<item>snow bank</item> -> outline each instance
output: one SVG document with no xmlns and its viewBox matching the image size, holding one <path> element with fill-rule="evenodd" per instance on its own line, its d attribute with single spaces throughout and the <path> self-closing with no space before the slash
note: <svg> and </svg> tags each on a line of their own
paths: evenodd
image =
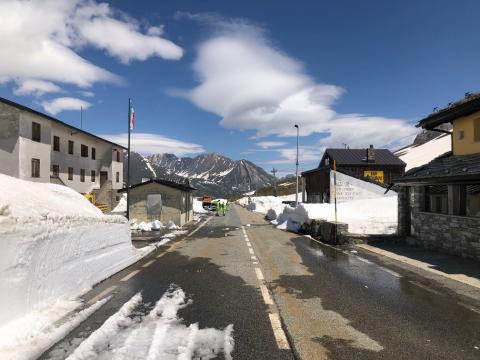
<svg viewBox="0 0 480 360">
<path fill-rule="evenodd" d="M 220 353 L 227 360 L 231 360 L 234 346 L 233 331 L 233 325 L 229 325 L 223 330 L 211 328 L 200 329 L 198 323 L 186 326 L 178 315 L 178 311 L 193 302 L 187 300 L 183 290 L 175 285 L 171 285 L 167 292 L 158 300 L 152 310 L 146 314 L 147 306 L 143 305 L 142 295 L 139 293 L 135 295 L 127 302 L 100 327 L 81 343 L 67 359 L 71 360 L 90 359 L 161 359 L 165 360 L 190 359 L 210 359 L 217 358 Z"/>
<path fill-rule="evenodd" d="M 193 212 L 199 214 L 208 213 L 208 211 L 204 209 L 202 205 L 202 201 L 200 201 L 195 198 L 193 200 Z"/>
<path fill-rule="evenodd" d="M 391 234 L 396 232 L 397 228 L 397 196 L 390 196 L 382 198 L 358 200 L 342 203 L 337 206 L 338 221 L 348 224 L 349 233 L 364 234 Z M 321 219 L 331 221 L 335 220 L 334 204 L 324 203 L 320 204 L 301 204 L 295 208 L 288 206 L 285 207 L 283 212 L 279 215 L 273 224 L 277 225 L 277 228 L 297 231 L 302 224 Z"/>
<path fill-rule="evenodd" d="M 128 194 L 124 193 L 121 198 L 119 202 L 115 208 L 110 212 L 114 213 L 125 213 L 127 209 L 127 195 Z"/>
<path fill-rule="evenodd" d="M 37 183 L 22 180 L 0 174 L 0 237 L 2 248 L 0 256 L 0 334 L 7 332 L 15 335 L 16 341 L 21 347 L 21 333 L 32 338 L 33 323 L 28 328 L 22 318 L 32 316 L 32 312 L 40 312 L 48 308 L 51 322 L 57 321 L 63 311 L 54 309 L 55 302 L 71 300 L 86 292 L 94 285 L 136 261 L 154 248 L 140 251 L 132 247 L 128 222 L 123 216 L 106 216 L 79 193 L 67 187 L 53 184 Z"/>
</svg>

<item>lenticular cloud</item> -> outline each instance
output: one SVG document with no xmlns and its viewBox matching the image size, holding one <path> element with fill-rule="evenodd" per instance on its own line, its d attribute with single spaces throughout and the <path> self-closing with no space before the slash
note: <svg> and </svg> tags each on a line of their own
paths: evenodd
<svg viewBox="0 0 480 360">
<path fill-rule="evenodd" d="M 229 325 L 223 330 L 210 328 L 200 329 L 197 323 L 186 326 L 178 316 L 178 311 L 191 303 L 181 288 L 172 284 L 168 290 L 148 313 L 142 310 L 142 295 L 138 293 L 122 306 L 119 311 L 106 320 L 104 324 L 80 344 L 67 359 L 71 360 L 104 359 L 156 359 L 169 360 L 212 359 L 223 353 L 226 360 L 232 359 L 231 355 L 234 346 L 233 333 L 233 325 Z"/>
</svg>

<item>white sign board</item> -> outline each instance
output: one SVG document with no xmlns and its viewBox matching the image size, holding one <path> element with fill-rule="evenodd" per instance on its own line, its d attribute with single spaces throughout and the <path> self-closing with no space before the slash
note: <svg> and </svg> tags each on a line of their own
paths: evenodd
<svg viewBox="0 0 480 360">
<path fill-rule="evenodd" d="M 336 191 L 337 203 L 347 202 L 352 200 L 369 199 L 390 196 L 395 196 L 398 194 L 391 190 L 386 194 L 384 194 L 386 190 L 384 187 L 365 181 L 337 172 L 336 175 Z M 334 203 L 334 171 L 330 171 L 330 202 Z"/>
</svg>

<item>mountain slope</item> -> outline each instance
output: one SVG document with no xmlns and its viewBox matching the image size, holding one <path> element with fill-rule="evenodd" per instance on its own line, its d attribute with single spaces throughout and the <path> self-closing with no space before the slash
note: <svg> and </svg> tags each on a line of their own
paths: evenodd
<svg viewBox="0 0 480 360">
<path fill-rule="evenodd" d="M 138 153 L 132 152 L 131 179 L 132 183 L 140 182 L 143 178 L 160 178 L 180 182 L 184 182 L 188 179 L 191 185 L 198 189 L 197 195 L 207 194 L 219 197 L 227 197 L 241 194 L 247 191 L 267 186 L 273 183 L 273 177 L 264 170 L 251 162 L 246 160 L 235 161 L 217 153 L 213 153 L 203 154 L 193 158 L 186 157 L 180 158 L 172 154 L 157 154 L 144 157 Z"/>
</svg>

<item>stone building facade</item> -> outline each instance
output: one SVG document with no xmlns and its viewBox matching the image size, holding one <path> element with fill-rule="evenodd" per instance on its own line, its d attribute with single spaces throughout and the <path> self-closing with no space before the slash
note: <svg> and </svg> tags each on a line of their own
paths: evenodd
<svg viewBox="0 0 480 360">
<path fill-rule="evenodd" d="M 399 224 L 398 229 L 399 235 L 405 237 L 410 244 L 451 254 L 473 259 L 480 260 L 480 218 L 476 217 L 457 216 L 448 214 L 433 213 L 425 211 L 426 196 L 424 186 L 413 186 L 409 187 L 400 187 L 398 193 L 399 206 L 398 209 L 398 220 Z"/>
<path fill-rule="evenodd" d="M 195 189 L 189 186 L 168 181 L 157 179 L 134 185 L 130 187 L 129 194 L 130 199 L 129 206 L 129 215 L 130 219 L 136 219 L 137 222 L 149 222 L 158 220 L 167 225 L 170 220 L 178 226 L 182 226 L 193 219 L 193 198 L 192 193 Z M 121 192 L 126 192 L 126 189 L 122 189 Z"/>
</svg>

